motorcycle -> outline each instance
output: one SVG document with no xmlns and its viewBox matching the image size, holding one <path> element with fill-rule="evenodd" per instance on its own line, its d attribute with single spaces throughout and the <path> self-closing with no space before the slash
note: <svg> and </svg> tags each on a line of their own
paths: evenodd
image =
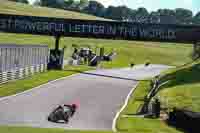
<svg viewBox="0 0 200 133">
<path fill-rule="evenodd" d="M 65 123 L 68 123 L 69 119 L 69 118 L 73 117 L 74 113 L 76 112 L 77 106 L 76 104 L 66 105 L 67 104 L 60 106 L 62 105 L 60 105 L 50 113 L 48 117 L 48 121 L 54 122 L 57 123 L 61 120 L 64 120 Z"/>
</svg>

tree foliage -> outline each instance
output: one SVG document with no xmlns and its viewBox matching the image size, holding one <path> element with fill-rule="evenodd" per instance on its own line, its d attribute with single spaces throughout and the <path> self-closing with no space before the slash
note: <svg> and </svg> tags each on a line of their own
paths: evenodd
<svg viewBox="0 0 200 133">
<path fill-rule="evenodd" d="M 104 5 L 97 1 L 93 0 L 79 0 L 81 1 L 73 0 L 36 0 L 34 4 L 35 5 L 44 6 L 63 9 L 68 10 L 77 11 L 83 13 L 85 13 L 97 16 L 121 21 L 137 22 L 144 23 L 151 23 L 172 24 L 187 24 L 191 25 L 192 24 L 196 24 L 200 25 L 200 12 L 195 15 L 194 16 L 193 12 L 187 9 L 179 8 L 173 10 L 169 9 L 159 9 L 156 11 L 148 12 L 146 8 L 142 7 L 135 10 L 129 8 L 125 6 L 120 6 L 114 7 L 116 6 L 110 6 L 107 8 L 104 7 Z M 14 1 L 28 1 L 26 0 L 11 0 Z"/>
<path fill-rule="evenodd" d="M 193 21 L 193 23 L 196 24 L 200 25 L 200 12 L 199 12 L 194 16 Z"/>
<path fill-rule="evenodd" d="M 42 6 L 54 8 L 59 8 L 63 9 L 64 7 L 64 0 L 40 0 L 40 6 Z"/>
<path fill-rule="evenodd" d="M 185 9 L 181 8 L 177 8 L 176 10 L 175 8 L 175 17 L 176 17 L 178 22 L 176 23 L 183 24 L 190 24 L 192 21 L 193 15 L 192 11 Z"/>
<path fill-rule="evenodd" d="M 84 13 L 85 12 L 89 14 L 91 14 L 97 16 L 103 17 L 104 16 L 105 8 L 106 7 L 102 6 L 104 5 L 96 1 L 89 1 L 88 6 L 84 9 Z"/>
<path fill-rule="evenodd" d="M 29 4 L 29 1 L 27 0 L 10 0 L 8 1 L 18 2 L 22 3 Z"/>
</svg>

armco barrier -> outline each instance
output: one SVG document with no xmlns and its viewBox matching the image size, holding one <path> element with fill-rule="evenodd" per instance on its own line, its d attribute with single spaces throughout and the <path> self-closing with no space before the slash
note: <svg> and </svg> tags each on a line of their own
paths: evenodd
<svg viewBox="0 0 200 133">
<path fill-rule="evenodd" d="M 46 71 L 48 62 L 49 49 L 47 45 L 25 45 L 5 44 L 0 44 L 0 84 L 5 83 L 12 80 L 22 79 L 29 76 L 33 75 L 35 73 Z"/>
</svg>

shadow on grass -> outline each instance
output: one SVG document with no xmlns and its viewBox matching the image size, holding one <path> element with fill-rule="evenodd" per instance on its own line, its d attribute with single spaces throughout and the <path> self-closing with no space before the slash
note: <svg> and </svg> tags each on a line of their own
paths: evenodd
<svg viewBox="0 0 200 133">
<path fill-rule="evenodd" d="M 172 123 L 168 121 L 166 121 L 166 124 L 170 127 L 174 128 L 179 131 L 185 133 L 196 133 L 199 131 L 195 132 L 194 130 L 189 130 L 182 126 L 183 127 L 177 126 L 177 124 L 176 123 Z"/>
</svg>

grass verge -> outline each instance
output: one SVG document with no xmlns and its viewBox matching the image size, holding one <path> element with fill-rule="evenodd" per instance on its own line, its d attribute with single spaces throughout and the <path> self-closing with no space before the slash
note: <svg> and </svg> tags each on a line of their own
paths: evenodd
<svg viewBox="0 0 200 133">
<path fill-rule="evenodd" d="M 54 70 L 41 73 L 36 74 L 32 76 L 21 80 L 13 81 L 3 84 L 0 85 L 0 97 L 8 96 L 11 95 L 25 91 L 38 86 L 49 82 L 56 79 L 64 77 L 77 73 L 76 70 L 81 71 L 85 71 L 93 69 L 93 68 L 85 66 L 73 66 L 75 67 L 70 66 L 66 66 L 64 71 L 56 71 Z M 66 71 L 69 70 L 71 71 Z M 72 71 L 73 70 L 75 71 Z"/>
<path fill-rule="evenodd" d="M 184 64 L 186 62 L 190 61 L 190 59 L 189 55 L 192 50 L 192 45 L 188 44 L 165 43 L 155 42 L 146 42 L 119 40 L 94 39 L 82 38 L 77 38 L 65 37 L 60 40 L 60 48 L 61 48 L 65 45 L 66 45 L 65 58 L 67 58 L 71 55 L 73 50 L 72 45 L 72 44 L 76 44 L 80 47 L 90 47 L 95 51 L 96 48 L 104 47 L 105 49 L 105 53 L 108 54 L 113 50 L 117 51 L 117 55 L 115 59 L 111 62 L 106 62 L 102 63 L 102 66 L 106 68 L 121 67 L 129 67 L 130 63 L 130 62 L 134 62 L 136 64 L 142 64 L 146 62 L 146 61 L 150 61 L 153 64 L 163 64 L 175 66 Z M 27 44 L 25 45 L 32 44 L 45 44 L 49 46 L 50 48 L 54 48 L 54 43 L 55 41 L 53 37 L 43 36 L 30 35 L 18 34 L 10 34 L 0 33 L 1 38 L 0 39 L 0 44 Z"/>
<path fill-rule="evenodd" d="M 112 133 L 112 131 L 84 131 L 72 130 L 56 129 L 48 129 L 38 128 L 22 127 L 14 127 L 4 126 L 0 126 L 0 129 L 2 133 Z"/>
<path fill-rule="evenodd" d="M 169 81 L 168 83 L 161 87 L 159 91 L 156 96 L 156 97 L 160 97 L 162 107 L 165 108 L 171 108 L 175 107 L 183 109 L 188 109 L 192 111 L 199 112 L 200 110 L 200 105 L 199 107 L 200 101 L 200 89 L 199 91 L 200 85 L 200 77 L 199 79 L 200 71 L 200 61 L 198 60 L 191 64 L 178 68 L 171 69 L 167 71 L 165 71 L 162 75 L 162 82 Z M 135 91 L 129 100 L 128 105 L 123 111 L 118 119 L 117 124 L 117 129 L 120 131 L 136 132 L 149 133 L 177 133 L 182 132 L 172 127 L 169 127 L 166 123 L 158 119 L 151 119 L 135 117 L 130 114 L 134 114 L 137 113 L 138 108 L 144 103 L 143 100 L 144 97 L 147 93 L 149 88 L 150 82 L 147 81 L 143 82 L 140 82 Z"/>
<path fill-rule="evenodd" d="M 118 131 L 136 133 L 178 133 L 180 132 L 175 129 L 170 127 L 159 119 L 150 119 L 137 117 L 132 114 L 136 114 L 138 110 L 144 103 L 144 97 L 148 92 L 150 88 L 150 82 L 148 81 L 141 81 L 132 95 L 129 100 L 128 103 L 127 107 L 122 111 L 117 121 L 117 127 Z M 126 118 L 125 115 L 128 115 Z"/>
<path fill-rule="evenodd" d="M 1 0 L 0 9 L 0 13 L 7 14 L 25 15 L 32 16 L 37 16 L 54 17 L 59 18 L 76 19 L 94 20 L 107 20 L 105 19 L 91 15 L 70 11 L 58 9 L 52 8 L 42 7 L 25 4 L 17 2 L 14 2 L 6 0 Z"/>
<path fill-rule="evenodd" d="M 193 63 L 180 68 L 177 68 L 171 71 L 164 73 L 162 80 L 164 81 L 168 80 L 169 82 L 160 89 L 157 95 L 158 96 L 160 97 L 163 107 L 168 108 L 172 108 L 174 107 L 182 109 L 188 109 L 192 111 L 199 112 L 200 112 L 200 105 L 199 107 L 200 101 L 200 76 L 199 78 L 200 72 L 200 61 L 196 61 Z"/>
<path fill-rule="evenodd" d="M 75 38 L 63 38 L 61 41 L 61 47 L 67 44 L 69 55 L 70 55 L 71 44 L 77 44 L 80 46 L 90 46 L 94 48 L 99 47 L 105 47 L 107 53 L 114 49 L 118 54 L 117 59 L 112 62 L 108 63 L 103 63 L 102 65 L 107 68 L 116 67 L 125 67 L 129 66 L 130 60 L 137 64 L 143 63 L 148 60 L 152 63 L 157 64 L 180 65 L 189 60 L 188 56 L 192 48 L 192 45 L 178 45 L 174 43 L 166 43 L 144 42 L 127 41 L 117 40 L 90 39 Z M 119 130 L 123 130 L 132 132 L 165 133 L 165 132 L 178 133 L 175 129 L 167 127 L 166 125 L 158 120 L 154 120 L 139 118 L 123 118 L 123 114 L 136 113 L 138 109 L 143 103 L 142 99 L 148 91 L 149 82 L 141 82 L 130 99 L 127 107 L 121 114 L 118 120 L 117 127 Z M 89 19 L 102 19 L 93 16 L 85 15 L 77 13 L 54 9 L 46 8 L 35 7 L 22 4 L 18 3 L 3 1 L 0 6 L 0 13 L 6 13 L 27 15 L 55 17 L 66 18 Z M 9 95 L 21 92 L 34 87 L 48 82 L 52 80 L 70 75 L 76 73 L 71 71 L 50 71 L 45 73 L 37 74 L 29 78 L 6 84 L 0 85 L 0 97 Z M 0 33 L 1 38 L 0 39 L 0 43 L 37 44 L 48 44 L 52 49 L 54 45 L 54 41 L 53 37 L 38 36 L 26 35 L 10 34 Z M 43 129 L 29 128 L 7 127 L 0 127 L 1 132 L 6 133 L 36 133 L 34 132 L 43 133 L 51 133 L 55 132 L 62 133 L 66 132 L 75 133 L 83 132 L 87 133 L 89 131 L 70 131 L 54 129 Z M 197 84 L 193 92 L 199 94 L 197 89 L 199 85 L 196 81 Z M 171 93 L 167 92 L 161 92 L 161 97 L 162 94 L 167 95 L 171 97 Z M 173 89 L 172 94 L 178 94 L 177 89 Z M 88 70 L 88 68 L 78 68 L 78 70 Z M 194 88 L 195 84 L 190 82 L 193 85 L 187 88 Z M 193 108 L 199 110 L 198 106 L 195 105 Z M 96 133 L 103 132 L 101 131 L 90 131 Z M 196 99 L 196 103 L 200 102 Z M 180 88 L 180 91 L 185 90 Z M 179 82 L 178 80 L 173 82 Z M 190 92 L 186 93 L 189 94 Z"/>
</svg>

